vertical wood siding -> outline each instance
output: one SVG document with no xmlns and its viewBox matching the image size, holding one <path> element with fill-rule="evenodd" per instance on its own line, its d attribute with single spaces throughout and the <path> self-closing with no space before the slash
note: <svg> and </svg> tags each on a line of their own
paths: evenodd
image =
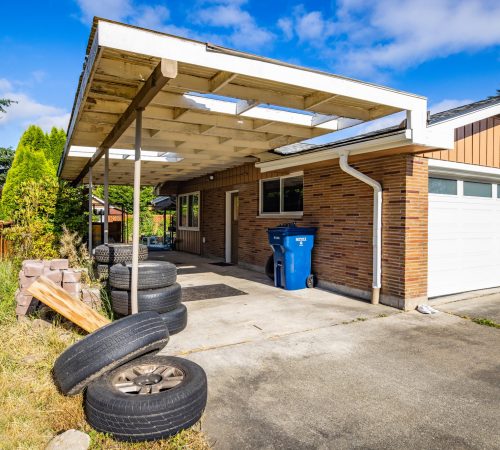
<svg viewBox="0 0 500 450">
<path fill-rule="evenodd" d="M 176 249 L 180 251 L 197 254 L 201 254 L 200 241 L 200 232 L 192 230 L 177 230 L 176 236 Z"/>
<path fill-rule="evenodd" d="M 452 150 L 445 150 L 426 153 L 423 156 L 430 158 L 454 162 L 471 164 L 491 167 L 500 168 L 500 116 L 492 117 L 460 127 L 455 130 L 455 148 Z"/>
</svg>

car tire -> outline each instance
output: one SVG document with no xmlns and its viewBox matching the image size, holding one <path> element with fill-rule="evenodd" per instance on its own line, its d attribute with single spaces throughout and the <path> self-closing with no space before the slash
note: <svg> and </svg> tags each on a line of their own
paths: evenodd
<svg viewBox="0 0 500 450">
<path fill-rule="evenodd" d="M 104 244 L 96 247 L 94 256 L 97 262 L 111 265 L 120 263 L 124 263 L 132 261 L 132 244 Z M 144 245 L 139 245 L 139 260 L 142 261 L 148 259 L 148 248 Z"/>
<path fill-rule="evenodd" d="M 195 424 L 201 418 L 207 402 L 207 379 L 204 370 L 198 365 L 191 361 L 176 357 L 155 355 L 155 356 L 146 355 L 128 363 L 104 375 L 90 384 L 85 395 L 85 412 L 88 423 L 98 431 L 112 435 L 118 441 L 140 442 L 167 438 Z M 173 388 L 171 383 L 178 383 Z M 162 377 L 163 373 L 170 375 Z"/>
<path fill-rule="evenodd" d="M 149 311 L 132 315 L 113 322 L 88 335 L 64 351 L 57 359 L 53 368 L 53 376 L 56 383 L 62 393 L 68 395 L 75 395 L 81 392 L 93 380 L 105 373 L 141 355 L 162 349 L 168 342 L 169 338 L 168 328 L 158 313 Z"/>
<path fill-rule="evenodd" d="M 109 265 L 103 264 L 97 264 L 97 276 L 98 280 L 107 280 L 109 276 Z"/>
<path fill-rule="evenodd" d="M 159 313 L 165 313 L 174 309 L 180 304 L 181 298 L 181 287 L 177 282 L 169 286 L 157 289 L 145 290 L 137 292 L 138 304 L 138 311 L 155 311 Z M 130 291 L 120 290 L 111 290 L 112 307 L 114 312 L 123 315 L 131 314 L 131 295 Z"/>
<path fill-rule="evenodd" d="M 171 263 L 162 261 L 147 261 L 138 263 L 139 276 L 138 277 L 138 290 L 156 289 L 169 286 L 176 282 L 177 270 L 175 265 Z M 131 290 L 131 280 L 132 264 L 127 264 L 120 264 L 114 265 L 110 268 L 109 283 L 111 287 L 121 290 Z"/>
<path fill-rule="evenodd" d="M 182 331 L 186 328 L 188 317 L 186 305 L 180 304 L 177 308 L 164 314 L 160 314 L 160 316 L 166 325 L 169 330 L 169 334 L 172 335 L 176 334 Z"/>
</svg>

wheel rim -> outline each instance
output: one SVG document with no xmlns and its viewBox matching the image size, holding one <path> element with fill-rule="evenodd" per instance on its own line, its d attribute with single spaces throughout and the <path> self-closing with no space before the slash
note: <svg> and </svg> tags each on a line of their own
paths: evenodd
<svg viewBox="0 0 500 450">
<path fill-rule="evenodd" d="M 150 364 L 140 364 L 121 370 L 113 377 L 112 382 L 113 386 L 118 390 L 126 394 L 135 395 L 150 395 L 159 393 L 177 387 L 184 379 L 185 375 L 183 371 L 177 367 L 166 364 L 152 363 Z"/>
</svg>

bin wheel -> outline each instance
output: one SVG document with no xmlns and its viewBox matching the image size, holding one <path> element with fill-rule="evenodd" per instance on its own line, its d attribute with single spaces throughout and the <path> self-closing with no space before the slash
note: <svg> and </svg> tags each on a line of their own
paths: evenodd
<svg viewBox="0 0 500 450">
<path fill-rule="evenodd" d="M 312 274 L 308 276 L 306 280 L 306 284 L 307 288 L 313 288 L 315 284 L 314 275 L 312 275 Z"/>
</svg>

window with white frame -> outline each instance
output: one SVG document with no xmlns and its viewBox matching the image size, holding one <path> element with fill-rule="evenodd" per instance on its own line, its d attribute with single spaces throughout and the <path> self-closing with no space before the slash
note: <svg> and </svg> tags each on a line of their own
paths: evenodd
<svg viewBox="0 0 500 450">
<path fill-rule="evenodd" d="M 288 215 L 301 214 L 303 210 L 303 174 L 299 173 L 286 176 L 275 178 L 261 180 L 260 185 L 260 215 L 273 214 L 279 214 Z"/>
<path fill-rule="evenodd" d="M 181 229 L 190 229 L 197 230 L 199 229 L 200 197 L 200 192 L 193 192 L 195 193 L 183 194 L 178 196 L 178 227 Z"/>
</svg>

